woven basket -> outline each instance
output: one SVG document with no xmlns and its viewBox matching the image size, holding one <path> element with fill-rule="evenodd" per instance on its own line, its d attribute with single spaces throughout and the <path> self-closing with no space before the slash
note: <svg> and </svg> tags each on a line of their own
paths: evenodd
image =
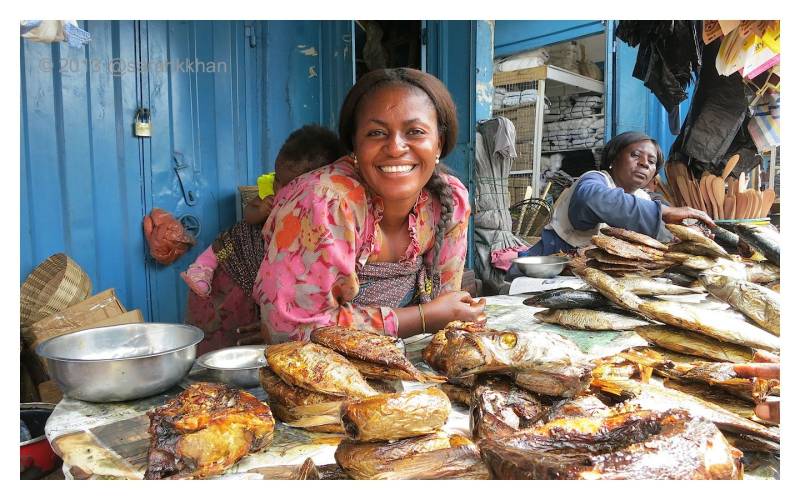
<svg viewBox="0 0 800 500">
<path fill-rule="evenodd" d="M 519 142 L 533 140 L 535 127 L 535 105 L 531 104 L 507 109 L 499 109 L 495 111 L 494 116 L 504 116 L 514 123 L 516 134 L 516 140 Z"/>
<path fill-rule="evenodd" d="M 90 295 L 92 284 L 87 274 L 71 259 L 65 254 L 59 253 L 51 256 L 33 270 L 22 284 L 20 291 L 20 320 L 23 328 L 54 313 L 62 311 L 68 307 L 86 299 Z"/>
<path fill-rule="evenodd" d="M 245 208 L 249 202 L 249 201 L 258 196 L 258 186 L 256 185 L 251 186 L 249 185 L 238 186 L 240 196 L 241 212 L 243 218 L 244 216 Z"/>
</svg>

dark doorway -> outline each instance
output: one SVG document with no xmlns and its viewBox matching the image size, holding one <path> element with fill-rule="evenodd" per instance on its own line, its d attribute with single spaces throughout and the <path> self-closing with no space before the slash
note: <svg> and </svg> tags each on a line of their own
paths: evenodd
<svg viewBox="0 0 800 500">
<path fill-rule="evenodd" d="M 355 40 L 356 62 L 356 79 L 374 69 L 400 67 L 409 67 L 421 70 L 421 21 L 412 20 L 410 21 L 356 21 L 356 36 Z"/>
</svg>

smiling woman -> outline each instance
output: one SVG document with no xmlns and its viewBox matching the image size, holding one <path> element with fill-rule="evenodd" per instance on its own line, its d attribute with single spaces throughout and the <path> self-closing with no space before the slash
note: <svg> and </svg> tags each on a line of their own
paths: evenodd
<svg viewBox="0 0 800 500">
<path fill-rule="evenodd" d="M 454 148 L 457 131 L 456 110 L 449 92 L 437 78 L 417 70 L 402 68 L 369 72 L 350 90 L 341 109 L 339 135 L 350 154 L 327 166 L 293 180 L 279 195 L 263 233 L 268 244 L 253 294 L 262 306 L 262 330 L 268 342 L 307 339 L 315 328 L 336 325 L 404 337 L 427 331 L 436 331 L 452 320 L 476 321 L 483 318 L 483 301 L 474 301 L 468 293 L 460 291 L 466 252 L 469 213 L 468 192 L 459 179 L 447 174 L 441 160 Z"/>
<path fill-rule="evenodd" d="M 653 201 L 644 187 L 651 183 L 664 162 L 663 154 L 657 142 L 647 135 L 637 132 L 626 132 L 616 136 L 609 141 L 603 151 L 599 171 L 593 170 L 584 174 L 569 188 L 562 193 L 554 206 L 551 224 L 543 230 L 540 242 L 519 255 L 548 255 L 590 245 L 592 236 L 599 233 L 600 228 L 606 225 L 625 229 L 648 235 L 663 241 L 670 241 L 672 237 L 664 223 L 679 223 L 688 218 L 700 220 L 710 226 L 715 225 L 706 213 L 689 207 L 671 207 L 660 201 Z"/>
</svg>

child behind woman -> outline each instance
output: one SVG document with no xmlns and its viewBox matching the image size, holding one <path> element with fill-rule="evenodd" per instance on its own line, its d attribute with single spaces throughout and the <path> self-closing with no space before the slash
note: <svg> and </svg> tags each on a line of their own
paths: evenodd
<svg viewBox="0 0 800 500">
<path fill-rule="evenodd" d="M 207 334 L 197 354 L 232 345 L 236 342 L 228 337 L 238 329 L 258 322 L 258 310 L 251 296 L 256 275 L 264 256 L 264 243 L 261 230 L 272 209 L 274 194 L 261 200 L 257 195 L 245 208 L 244 219 L 218 235 L 214 241 L 181 276 L 191 289 L 187 313 L 186 322 L 202 329 Z M 300 175 L 333 162 L 346 154 L 336 135 L 326 128 L 315 125 L 307 125 L 293 132 L 282 146 L 276 158 L 274 193 Z"/>
</svg>

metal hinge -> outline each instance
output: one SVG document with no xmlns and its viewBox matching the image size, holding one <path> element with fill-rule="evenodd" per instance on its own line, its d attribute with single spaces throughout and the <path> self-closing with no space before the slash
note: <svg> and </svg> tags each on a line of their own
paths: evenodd
<svg viewBox="0 0 800 500">
<path fill-rule="evenodd" d="M 255 27 L 251 25 L 245 25 L 245 37 L 248 39 L 250 48 L 255 48 L 257 45 L 257 37 L 255 31 Z"/>
</svg>

